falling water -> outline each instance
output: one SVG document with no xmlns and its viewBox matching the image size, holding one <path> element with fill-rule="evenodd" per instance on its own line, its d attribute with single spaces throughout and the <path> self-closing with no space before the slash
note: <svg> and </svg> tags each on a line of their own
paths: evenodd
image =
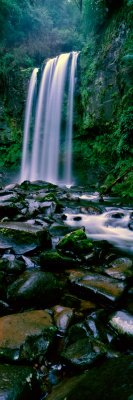
<svg viewBox="0 0 133 400">
<path fill-rule="evenodd" d="M 64 176 L 64 181 L 65 181 L 67 185 L 71 185 L 72 181 L 71 173 L 72 169 L 72 139 L 73 119 L 73 109 L 74 97 L 75 77 L 75 70 L 76 72 L 78 53 L 76 52 L 72 52 L 72 61 L 70 75 L 69 89 L 68 100 L 67 117 L 66 136 L 66 146 L 65 144 L 66 152 L 66 158 Z"/>
<path fill-rule="evenodd" d="M 42 75 L 38 97 L 35 118 L 35 126 L 33 134 L 31 156 L 29 157 L 28 145 L 30 133 L 30 123 L 32 107 L 34 92 L 33 88 L 29 87 L 29 92 L 27 102 L 27 104 L 24 139 L 22 162 L 22 167 L 21 180 L 30 179 L 31 181 L 39 179 L 55 183 L 59 183 L 59 176 L 61 148 L 61 140 L 62 134 L 61 129 L 62 115 L 62 111 L 64 103 L 64 95 L 68 95 L 67 108 L 66 127 L 65 140 L 65 158 L 63 153 L 64 165 L 62 168 L 64 171 L 63 183 L 70 184 L 71 182 L 72 156 L 72 136 L 73 114 L 73 103 L 75 80 L 75 76 L 78 54 L 78 52 L 73 52 L 71 53 L 61 54 L 60 56 L 52 59 L 47 62 Z M 37 73 L 37 69 L 34 69 L 33 74 Z"/>
<path fill-rule="evenodd" d="M 35 127 L 33 141 L 32 154 L 31 163 L 30 180 L 33 181 L 31 180 L 41 179 L 39 165 L 40 167 L 40 155 L 42 143 L 40 141 L 40 137 L 42 129 L 42 125 L 44 121 L 45 111 L 46 106 L 45 105 L 49 96 L 50 87 L 55 65 L 56 65 L 56 59 L 53 59 L 48 61 L 45 68 L 44 69 L 41 82 L 40 87 L 37 106 L 35 122 Z"/>
<path fill-rule="evenodd" d="M 42 157 L 41 164 L 41 179 L 43 179 L 50 182 L 57 183 L 58 177 L 59 155 L 60 128 L 61 124 L 61 114 L 63 99 L 67 70 L 70 54 L 62 54 L 58 59 L 58 60 L 53 77 L 50 90 L 49 95 L 47 106 L 47 110 L 44 129 L 44 137 Z"/>
<path fill-rule="evenodd" d="M 34 95 L 35 93 L 37 81 L 37 76 L 38 68 L 35 68 L 32 73 L 30 80 L 28 94 L 27 99 L 25 116 L 24 131 L 23 151 L 22 154 L 23 154 L 22 158 L 21 171 L 21 181 L 23 181 L 28 178 L 27 173 L 28 175 L 29 154 L 29 149 L 30 131 L 30 127 L 32 111 Z"/>
</svg>

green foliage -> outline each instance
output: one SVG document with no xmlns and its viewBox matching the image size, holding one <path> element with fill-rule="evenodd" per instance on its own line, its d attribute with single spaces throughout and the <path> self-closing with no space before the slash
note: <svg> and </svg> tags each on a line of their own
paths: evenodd
<svg viewBox="0 0 133 400">
<path fill-rule="evenodd" d="M 21 152 L 21 139 L 22 133 L 20 129 L 18 130 L 16 121 L 12 119 L 10 121 L 8 116 L 8 122 L 11 132 L 10 141 L 7 141 L 7 145 L 6 143 L 5 145 L 0 147 L 0 168 L 4 167 L 11 168 L 15 168 L 20 164 Z"/>
</svg>

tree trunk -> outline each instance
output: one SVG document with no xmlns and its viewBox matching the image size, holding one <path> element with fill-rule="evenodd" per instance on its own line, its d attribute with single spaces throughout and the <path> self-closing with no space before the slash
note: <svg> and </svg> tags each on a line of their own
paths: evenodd
<svg viewBox="0 0 133 400">
<path fill-rule="evenodd" d="M 118 183 L 120 183 L 127 174 L 131 171 L 133 171 L 133 167 L 128 167 L 130 168 L 126 169 L 126 171 L 119 177 L 110 185 L 105 189 L 102 190 L 104 191 L 101 191 L 101 195 L 109 194 L 114 186 Z"/>
</svg>

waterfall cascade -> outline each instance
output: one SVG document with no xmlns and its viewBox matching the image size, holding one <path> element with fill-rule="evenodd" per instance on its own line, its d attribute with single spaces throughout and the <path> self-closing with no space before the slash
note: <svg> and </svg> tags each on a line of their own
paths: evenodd
<svg viewBox="0 0 133 400">
<path fill-rule="evenodd" d="M 30 81 L 27 100 L 25 118 L 23 150 L 21 172 L 21 182 L 27 179 L 32 181 L 40 179 L 54 183 L 58 183 L 61 181 L 65 184 L 72 184 L 72 139 L 73 117 L 74 90 L 75 84 L 75 76 L 77 64 L 78 52 L 72 52 L 70 53 L 62 54 L 58 57 L 51 59 L 47 62 L 42 75 L 37 101 L 34 132 L 32 134 L 31 124 L 33 112 L 33 100 L 35 96 L 37 77 L 37 69 L 34 69 Z M 62 115 L 66 107 L 66 128 L 62 127 Z M 63 141 L 64 143 L 64 151 L 63 148 Z"/>
</svg>

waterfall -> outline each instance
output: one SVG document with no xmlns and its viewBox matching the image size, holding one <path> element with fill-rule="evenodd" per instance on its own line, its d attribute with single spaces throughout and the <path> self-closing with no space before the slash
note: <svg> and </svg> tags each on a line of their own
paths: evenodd
<svg viewBox="0 0 133 400">
<path fill-rule="evenodd" d="M 32 113 L 33 101 L 35 93 L 37 81 L 37 78 L 38 68 L 35 68 L 32 73 L 30 80 L 29 86 L 27 100 L 26 105 L 25 118 L 24 129 L 24 133 L 23 148 L 22 155 L 21 174 L 21 181 L 25 181 L 24 180 L 29 178 L 28 174 L 29 156 L 29 150 L 30 130 L 30 126 Z"/>
<path fill-rule="evenodd" d="M 69 89 L 68 98 L 67 117 L 66 136 L 66 143 L 65 147 L 66 151 L 66 158 L 64 175 L 64 179 L 67 185 L 71 185 L 72 181 L 72 175 L 71 177 L 72 167 L 72 139 L 73 119 L 73 111 L 74 95 L 75 79 L 75 75 L 77 64 L 78 53 L 76 52 L 72 52 L 72 59 L 70 75 Z"/>
<path fill-rule="evenodd" d="M 39 179 L 54 183 L 59 183 L 60 179 L 60 160 L 63 159 L 64 167 L 62 164 L 62 169 L 64 173 L 62 180 L 64 184 L 70 184 L 72 180 L 72 138 L 73 116 L 73 105 L 76 67 L 77 65 L 78 52 L 73 52 L 71 53 L 66 53 L 52 59 L 48 60 L 42 74 L 42 79 L 41 79 L 35 116 L 35 125 L 32 140 L 31 156 L 29 157 L 28 145 L 30 134 L 30 123 L 35 84 L 33 89 L 33 75 L 37 69 L 34 70 L 30 82 L 27 103 L 24 134 L 24 140 L 22 162 L 21 182 L 25 179 L 29 179 L 32 181 Z M 66 125 L 66 129 L 62 128 L 62 112 L 64 109 L 64 103 L 67 96 L 67 108 Z M 64 136 L 65 147 L 64 154 L 61 146 Z"/>
</svg>

